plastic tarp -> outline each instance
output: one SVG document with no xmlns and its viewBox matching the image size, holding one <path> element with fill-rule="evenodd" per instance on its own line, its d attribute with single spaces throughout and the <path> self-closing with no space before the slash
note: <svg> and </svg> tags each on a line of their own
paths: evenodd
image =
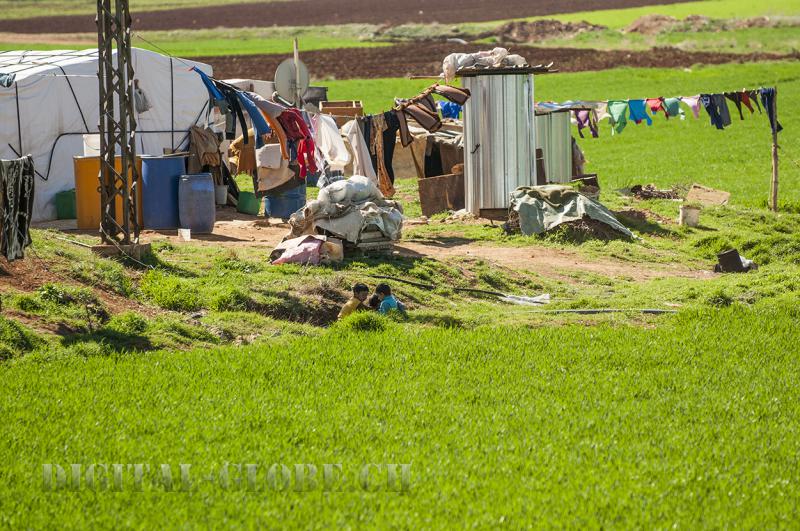
<svg viewBox="0 0 800 531">
<path fill-rule="evenodd" d="M 309 234 L 318 229 L 324 230 L 340 238 L 354 243 L 358 242 L 362 231 L 370 226 L 374 226 L 388 238 L 395 241 L 400 239 L 403 221 L 402 207 L 397 202 L 385 199 L 374 183 L 365 176 L 354 176 L 346 180 L 337 181 L 321 189 L 316 200 L 310 202 L 302 209 L 291 216 L 292 236 L 296 237 L 305 234 Z"/>
<path fill-rule="evenodd" d="M 8 87 L 0 87 L 0 159 L 17 159 L 17 153 L 32 155 L 37 173 L 33 217 L 34 221 L 51 220 L 56 218 L 55 193 L 74 188 L 73 156 L 84 154 L 82 133 L 98 133 L 99 105 L 96 49 L 78 51 L 0 51 L 0 74 L 15 74 L 15 82 Z M 188 137 L 185 132 L 193 125 L 205 123 L 208 94 L 198 75 L 189 69 L 194 65 L 211 76 L 212 68 L 208 65 L 187 60 L 173 59 L 150 51 L 134 48 L 131 52 L 136 81 L 152 107 L 135 115 L 137 126 L 137 155 L 162 155 L 165 149 L 187 149 Z M 145 131 L 172 131 L 179 132 L 149 133 Z"/>
<path fill-rule="evenodd" d="M 614 216 L 604 205 L 581 194 L 569 186 L 553 185 L 532 187 L 519 187 L 511 195 L 511 208 L 519 213 L 521 232 L 525 235 L 540 234 L 566 222 L 576 221 L 581 219 L 585 216 L 606 224 L 630 238 L 634 237 L 632 233 L 614 217 Z"/>
</svg>

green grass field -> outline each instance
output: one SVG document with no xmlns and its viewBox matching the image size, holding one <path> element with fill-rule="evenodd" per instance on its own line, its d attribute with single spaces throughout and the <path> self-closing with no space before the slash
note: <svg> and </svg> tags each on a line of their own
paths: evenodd
<svg viewBox="0 0 800 531">
<path fill-rule="evenodd" d="M 770 135 L 766 115 L 747 116 L 722 132 L 711 127 L 706 116 L 629 126 L 615 137 L 604 120 L 599 139 L 578 140 L 602 186 L 601 201 L 612 210 L 637 209 L 647 220 L 619 217 L 640 239 L 602 241 L 559 230 L 539 238 L 505 234 L 495 223 L 445 222 L 446 214 L 434 215 L 428 224 L 406 225 L 402 245 L 461 246 L 462 254 L 432 257 L 350 257 L 336 266 L 270 266 L 265 246 L 156 242 L 144 264 L 99 257 L 53 230 L 35 230 L 25 263 L 47 282 L 35 290 L 6 282 L 0 290 L 0 408 L 0 526 L 11 529 L 78 528 L 366 527 L 371 528 L 535 527 L 608 528 L 793 528 L 800 517 L 798 481 L 800 372 L 797 325 L 800 320 L 800 119 L 800 63 L 787 61 L 674 69 L 627 69 L 536 77 L 536 100 L 602 99 L 684 95 L 774 85 L 779 87 L 781 212 L 765 209 L 770 177 Z M 695 182 L 732 192 L 729 206 L 704 208 L 697 229 L 676 225 L 679 202 L 631 200 L 620 190 L 632 184 L 687 185 Z M 69 476 L 71 464 L 149 464 L 139 490 L 128 468 L 119 492 L 81 486 L 77 491 L 46 491 L 42 465 L 59 464 Z M 382 275 L 435 286 L 431 289 L 390 280 L 409 310 L 407 318 L 360 314 L 336 324 L 336 315 L 354 281 L 376 285 Z M 411 97 L 431 81 L 385 79 L 328 81 L 331 99 L 362 99 L 368 112 L 385 111 L 396 96 Z M 724 17 L 797 9 L 787 2 L 728 2 L 698 2 L 708 15 Z M 287 490 L 278 492 L 268 466 L 313 464 L 319 469 L 316 488 L 290 478 Z M 734 247 L 761 267 L 747 274 L 711 275 L 717 252 Z M 357 481 L 365 463 L 411 465 L 406 489 L 389 488 L 387 466 L 372 472 L 373 492 Z M 543 307 L 518 306 L 458 287 L 522 295 L 552 294 L 552 303 Z M 408 217 L 421 216 L 414 178 L 402 178 L 396 185 Z M 514 250 L 525 258 L 560 252 L 558 265 L 545 267 L 499 261 L 499 255 Z M 255 464 L 254 473 L 225 488 L 217 482 L 224 463 Z M 347 479 L 332 487 L 322 477 L 324 464 L 339 464 Z M 157 483 L 161 464 L 171 465 L 175 493 Z M 621 313 L 590 315 L 549 312 L 617 307 Z M 192 487 L 184 493 L 178 465 L 191 464 Z M 680 4 L 657 8 L 678 17 L 695 6 Z M 252 50 L 277 36 L 251 31 Z M 192 32 L 163 37 L 191 48 Z M 88 245 L 97 238 L 71 233 L 66 237 Z M 598 13 L 620 25 L 628 14 Z M 675 314 L 646 315 L 638 308 L 659 308 Z M 347 43 L 350 28 L 331 37 Z"/>
<path fill-rule="evenodd" d="M 15 422 L 0 435 L 3 459 L 1 523 L 8 528 L 75 527 L 308 527 L 589 527 L 790 527 L 797 521 L 798 379 L 795 326 L 786 316 L 798 317 L 795 305 L 772 305 L 682 314 L 651 330 L 624 325 L 583 326 L 413 331 L 388 322 L 383 330 L 362 333 L 344 325 L 312 339 L 277 339 L 265 347 L 88 358 L 33 356 L 0 366 L 3 385 L 2 416 Z M 192 492 L 165 492 L 145 478 L 139 493 L 128 476 L 121 492 L 42 492 L 42 463 L 126 463 L 171 464 L 177 477 L 178 463 L 191 463 L 195 484 Z M 268 490 L 267 467 L 274 463 L 339 463 L 352 480 L 363 463 L 409 463 L 411 472 L 407 492 L 322 491 Z M 215 472 L 224 462 L 257 464 L 255 491 L 223 489 L 198 478 Z"/>
</svg>

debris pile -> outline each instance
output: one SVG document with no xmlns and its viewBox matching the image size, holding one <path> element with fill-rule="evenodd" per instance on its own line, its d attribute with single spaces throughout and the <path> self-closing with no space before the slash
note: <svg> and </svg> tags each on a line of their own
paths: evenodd
<svg viewBox="0 0 800 531">
<path fill-rule="evenodd" d="M 682 199 L 682 196 L 679 192 L 676 187 L 669 189 L 659 189 L 653 184 L 649 184 L 645 185 L 635 185 L 631 187 L 630 192 L 636 198 L 641 200 L 656 199 Z"/>
</svg>

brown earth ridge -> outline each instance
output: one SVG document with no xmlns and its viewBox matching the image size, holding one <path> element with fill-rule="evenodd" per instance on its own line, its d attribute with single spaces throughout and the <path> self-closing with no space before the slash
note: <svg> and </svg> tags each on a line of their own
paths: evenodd
<svg viewBox="0 0 800 531">
<path fill-rule="evenodd" d="M 402 77 L 410 75 L 438 75 L 441 71 L 442 59 L 448 54 L 454 52 L 475 52 L 482 46 L 435 42 L 415 42 L 386 47 L 334 49 L 304 52 L 301 57 L 315 79 L 344 79 Z M 746 54 L 705 52 L 690 52 L 668 47 L 657 48 L 647 51 L 602 51 L 590 49 L 542 48 L 526 46 L 512 46 L 512 52 L 520 54 L 532 64 L 546 64 L 553 62 L 553 67 L 563 72 L 596 71 L 625 66 L 630 67 L 661 67 L 665 68 L 688 67 L 697 64 L 741 63 L 785 59 L 800 59 L 799 53 L 786 55 L 765 53 L 750 53 Z M 219 79 L 239 78 L 260 79 L 272 79 L 278 64 L 286 58 L 287 54 L 265 54 L 233 56 L 195 57 L 191 59 L 211 64 L 214 69 L 214 76 Z"/>
<path fill-rule="evenodd" d="M 292 0 L 279 2 L 236 4 L 152 11 L 134 12 L 132 29 L 142 31 L 192 29 L 286 26 L 308 26 L 353 23 L 387 24 L 422 23 L 449 23 L 476 22 L 549 15 L 565 13 L 681 3 L 686 0 L 506 0 L 500 3 L 483 0 L 405 0 L 401 2 L 385 2 L 372 0 Z M 72 33 L 97 31 L 93 15 L 64 15 L 60 16 L 47 16 L 18 20 L 0 20 L 0 32 L 29 33 Z"/>
</svg>

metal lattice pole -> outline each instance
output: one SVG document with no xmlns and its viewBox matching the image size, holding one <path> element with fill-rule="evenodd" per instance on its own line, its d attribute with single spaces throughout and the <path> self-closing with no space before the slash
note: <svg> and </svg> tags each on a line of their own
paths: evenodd
<svg viewBox="0 0 800 531">
<path fill-rule="evenodd" d="M 99 180 L 101 200 L 101 236 L 104 243 L 113 244 L 125 244 L 138 243 L 139 230 L 137 212 L 137 185 L 139 180 L 136 169 L 135 132 L 136 125 L 133 108 L 134 73 L 131 58 L 130 18 L 128 0 L 114 0 L 112 13 L 112 0 L 97 0 L 99 106 L 100 117 L 99 126 L 101 159 Z M 120 153 L 120 164 L 115 162 L 117 147 Z M 116 56 L 113 49 L 116 44 Z"/>
</svg>

